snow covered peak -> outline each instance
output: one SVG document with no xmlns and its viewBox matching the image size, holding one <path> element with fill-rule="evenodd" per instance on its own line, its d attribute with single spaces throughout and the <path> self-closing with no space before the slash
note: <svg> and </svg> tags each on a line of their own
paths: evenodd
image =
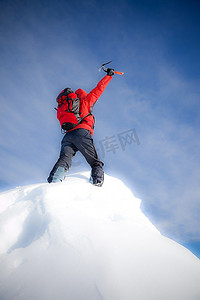
<svg viewBox="0 0 200 300">
<path fill-rule="evenodd" d="M 191 253 L 183 247 L 171 240 L 161 235 L 140 210 L 140 202 L 120 180 L 106 175 L 103 187 L 95 187 L 88 182 L 89 172 L 68 176 L 65 182 L 53 184 L 41 184 L 22 187 L 0 194 L 0 266 L 1 270 L 0 281 L 0 298 L 4 299 L 27 300 L 82 299 L 90 300 L 103 299 L 107 300 L 152 299 L 198 299 L 200 295 L 200 261 Z"/>
</svg>

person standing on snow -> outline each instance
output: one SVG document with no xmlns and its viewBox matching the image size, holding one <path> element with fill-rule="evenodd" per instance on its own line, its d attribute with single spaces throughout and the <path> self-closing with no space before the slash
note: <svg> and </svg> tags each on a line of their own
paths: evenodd
<svg viewBox="0 0 200 300">
<path fill-rule="evenodd" d="M 91 183 L 97 186 L 102 186 L 104 179 L 103 162 L 99 160 L 97 152 L 94 145 L 92 137 L 94 129 L 94 117 L 91 112 L 94 105 L 98 99 L 104 91 L 106 87 L 111 80 L 114 73 L 114 69 L 107 68 L 107 76 L 102 78 L 95 88 L 88 94 L 84 90 L 80 89 L 76 90 L 74 94 L 71 88 L 67 88 L 60 93 L 57 98 L 57 101 L 59 101 L 59 97 L 64 94 L 71 97 L 78 97 L 80 101 L 79 113 L 82 121 L 73 128 L 69 130 L 66 130 L 66 133 L 62 140 L 61 145 L 61 149 L 59 158 L 51 171 L 47 180 L 49 183 L 62 182 L 65 178 L 67 172 L 71 166 L 71 162 L 73 157 L 79 150 L 85 158 L 88 163 L 91 167 Z"/>
</svg>

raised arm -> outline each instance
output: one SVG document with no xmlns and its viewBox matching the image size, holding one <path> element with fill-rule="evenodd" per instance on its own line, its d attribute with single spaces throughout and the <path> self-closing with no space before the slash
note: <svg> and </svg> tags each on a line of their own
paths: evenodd
<svg viewBox="0 0 200 300">
<path fill-rule="evenodd" d="M 106 76 L 102 78 L 94 89 L 88 94 L 86 98 L 89 103 L 90 107 L 93 106 L 98 99 L 104 91 L 109 82 L 111 81 L 112 77 L 113 76 L 106 75 Z"/>
</svg>

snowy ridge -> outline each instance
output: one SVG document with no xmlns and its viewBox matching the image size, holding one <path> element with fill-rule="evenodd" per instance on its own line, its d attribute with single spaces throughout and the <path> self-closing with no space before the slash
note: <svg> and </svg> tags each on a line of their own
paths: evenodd
<svg viewBox="0 0 200 300">
<path fill-rule="evenodd" d="M 200 261 L 191 253 L 183 247 L 161 235 L 140 210 L 140 200 L 134 197 L 132 193 L 120 180 L 106 175 L 104 184 L 102 188 L 94 187 L 88 181 L 90 174 L 86 172 L 68 176 L 65 182 L 54 184 L 41 184 L 22 187 L 0 194 L 0 266 L 1 270 L 0 279 L 0 299 L 30 300 L 77 299 L 90 300 L 103 299 L 107 300 L 152 299 L 200 299 Z"/>
</svg>

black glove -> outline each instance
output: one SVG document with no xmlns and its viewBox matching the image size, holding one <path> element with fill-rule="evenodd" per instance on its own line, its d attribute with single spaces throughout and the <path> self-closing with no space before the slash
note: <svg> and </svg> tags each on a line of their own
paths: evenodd
<svg viewBox="0 0 200 300">
<path fill-rule="evenodd" d="M 106 72 L 107 72 L 107 75 L 112 76 L 114 75 L 114 69 L 108 68 Z"/>
</svg>

